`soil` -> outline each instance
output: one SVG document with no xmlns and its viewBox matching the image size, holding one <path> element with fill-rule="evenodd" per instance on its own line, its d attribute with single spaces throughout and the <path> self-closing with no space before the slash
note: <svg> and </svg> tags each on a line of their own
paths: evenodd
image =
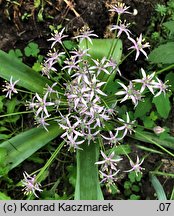
<svg viewBox="0 0 174 216">
<path fill-rule="evenodd" d="M 7 51 L 11 49 L 25 47 L 28 42 L 33 40 L 39 43 L 41 49 L 47 48 L 46 40 L 50 33 L 49 25 L 60 25 L 65 26 L 70 34 L 71 35 L 85 24 L 89 25 L 90 29 L 95 31 L 98 36 L 102 38 L 104 35 L 106 28 L 110 23 L 111 20 L 108 12 L 108 8 L 111 3 L 117 2 L 117 0 L 79 0 L 73 1 L 72 5 L 73 11 L 70 6 L 69 8 L 63 0 L 57 0 L 44 1 L 45 3 L 43 15 L 43 21 L 41 22 L 38 21 L 38 14 L 41 7 L 34 8 L 32 1 L 26 0 L 18 0 L 19 4 L 18 6 L 12 1 L 0 0 L 0 30 L 1 28 L 0 37 L 1 42 L 0 45 L 0 49 Z M 134 34 L 138 35 L 146 30 L 149 23 L 154 10 L 154 5 L 158 2 L 164 2 L 164 0 L 125 0 L 126 5 L 130 6 L 130 10 L 137 10 L 138 14 L 135 16 L 126 15 L 124 18 L 128 20 L 129 22 L 133 22 L 134 24 L 131 29 Z M 26 13 L 29 17 L 25 19 L 23 18 Z"/>
<path fill-rule="evenodd" d="M 115 19 L 109 16 L 108 8 L 111 3 L 117 2 L 117 0 L 80 0 L 68 1 L 72 3 L 68 6 L 64 0 L 44 0 L 43 21 L 39 21 L 38 17 L 41 7 L 35 8 L 33 1 L 27 0 L 18 0 L 16 5 L 13 1 L 0 0 L 0 49 L 8 52 L 9 50 L 18 48 L 23 50 L 28 43 L 32 41 L 38 43 L 42 53 L 46 53 L 48 50 L 48 45 L 47 40 L 50 36 L 50 32 L 49 25 L 61 25 L 66 27 L 67 33 L 71 36 L 85 24 L 86 24 L 101 38 L 105 37 L 106 27 Z M 134 24 L 130 28 L 135 37 L 136 36 L 147 31 L 147 29 L 154 11 L 155 4 L 165 2 L 165 0 L 124 0 L 124 2 L 128 7 L 129 5 L 132 12 L 136 9 L 139 13 L 135 16 L 125 15 L 123 18 Z M 154 191 L 150 183 L 148 174 L 145 174 L 142 184 L 142 199 L 155 199 Z M 124 73 L 129 74 L 144 64 L 140 59 L 139 63 L 130 67 L 129 62 L 124 66 Z M 154 164 L 159 163 L 162 158 L 160 160 L 154 153 L 146 166 L 150 170 L 154 168 Z M 22 169 L 27 170 L 34 168 L 31 162 L 24 162 Z M 165 189 L 171 191 L 171 187 L 169 187 L 169 180 L 161 178 L 164 183 Z M 18 180 L 22 177 L 18 175 L 10 174 L 17 180 Z M 106 198 L 109 199 L 115 198 L 106 193 Z M 51 169 L 58 169 L 55 163 Z M 55 176 L 50 178 L 54 181 L 56 181 Z M 18 173 L 18 169 L 14 169 L 14 172 Z M 15 195 L 12 195 L 18 199 L 19 197 Z M 29 17 L 24 19 L 24 15 Z M 128 61 L 132 62 L 131 57 Z M 120 200 L 122 197 L 120 194 Z"/>
</svg>

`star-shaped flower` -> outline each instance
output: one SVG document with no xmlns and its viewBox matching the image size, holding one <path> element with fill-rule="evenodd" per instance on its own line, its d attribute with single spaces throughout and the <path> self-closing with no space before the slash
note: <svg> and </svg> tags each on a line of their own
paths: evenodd
<svg viewBox="0 0 174 216">
<path fill-rule="evenodd" d="M 141 51 L 145 56 L 147 58 L 148 58 L 147 54 L 144 50 L 144 48 L 146 48 L 150 47 L 150 44 L 147 42 L 143 44 L 144 39 L 142 39 L 142 34 L 140 34 L 139 39 L 138 37 L 136 42 L 133 38 L 130 37 L 128 38 L 131 42 L 132 40 L 133 46 L 132 46 L 128 49 L 132 49 L 136 51 L 136 55 L 135 60 L 137 60 L 140 54 Z"/>
</svg>

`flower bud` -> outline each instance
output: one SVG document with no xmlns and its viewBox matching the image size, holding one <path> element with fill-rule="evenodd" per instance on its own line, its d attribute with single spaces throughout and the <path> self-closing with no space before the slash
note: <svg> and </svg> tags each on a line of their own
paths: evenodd
<svg viewBox="0 0 174 216">
<path fill-rule="evenodd" d="M 159 126 L 157 126 L 153 128 L 154 133 L 156 134 L 160 134 L 164 132 L 165 130 L 165 129 Z"/>
</svg>

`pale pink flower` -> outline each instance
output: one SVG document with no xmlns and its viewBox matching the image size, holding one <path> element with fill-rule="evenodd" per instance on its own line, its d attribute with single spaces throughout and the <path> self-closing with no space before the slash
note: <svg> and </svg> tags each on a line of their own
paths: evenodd
<svg viewBox="0 0 174 216">
<path fill-rule="evenodd" d="M 120 25 L 112 25 L 111 30 L 110 28 L 111 31 L 118 30 L 117 37 L 120 37 L 123 32 L 127 35 L 128 39 L 130 36 L 131 32 L 128 28 L 128 26 L 131 24 L 126 24 L 125 22 L 123 23 L 120 22 Z"/>
<path fill-rule="evenodd" d="M 2 91 L 4 92 L 8 92 L 6 93 L 6 97 L 10 97 L 8 98 L 11 99 L 12 93 L 18 93 L 16 89 L 15 88 L 16 83 L 20 81 L 18 80 L 17 80 L 13 82 L 13 77 L 11 76 L 9 84 L 7 81 L 5 85 L 2 86 L 4 87 Z"/>
<path fill-rule="evenodd" d="M 112 9 L 108 10 L 111 11 L 118 13 L 118 15 L 125 14 L 125 13 L 130 14 L 131 14 L 131 13 L 127 11 L 130 7 L 129 5 L 128 7 L 124 4 L 126 3 L 121 3 L 119 2 L 115 5 L 117 6 L 112 6 Z"/>
<path fill-rule="evenodd" d="M 123 158 L 113 159 L 115 155 L 115 153 L 113 152 L 108 156 L 106 156 L 102 150 L 101 153 L 101 154 L 104 159 L 104 160 L 96 162 L 95 164 L 99 165 L 103 165 L 102 168 L 103 171 L 113 170 L 117 171 L 118 170 L 116 166 L 117 166 L 117 162 L 121 161 L 122 159 Z"/>
<path fill-rule="evenodd" d="M 68 37 L 68 35 L 64 35 L 63 33 L 64 33 L 65 28 L 64 28 L 59 32 L 56 30 L 54 34 L 52 34 L 53 37 L 47 40 L 49 41 L 53 41 L 52 45 L 51 46 L 52 49 L 54 47 L 56 43 L 58 43 L 62 44 L 62 39 L 66 37 Z"/>
<path fill-rule="evenodd" d="M 82 133 L 78 131 L 78 126 L 80 125 L 81 121 L 79 118 L 71 116 L 73 120 L 74 119 L 77 121 L 73 124 L 71 123 L 69 118 L 70 114 L 69 114 L 65 117 L 61 115 L 62 119 L 61 118 L 61 123 L 59 123 L 59 126 L 64 130 L 66 131 L 61 135 L 61 138 L 67 137 L 67 136 L 71 137 L 69 136 L 73 137 L 74 135 L 75 133 L 75 135 L 83 137 L 83 134 Z"/>
<path fill-rule="evenodd" d="M 88 90 L 85 86 L 81 88 L 78 85 L 76 86 L 71 85 L 70 87 L 72 91 L 71 91 L 67 93 L 67 97 L 70 102 L 73 102 L 74 106 L 74 110 L 76 110 L 79 106 L 80 104 L 80 108 L 83 104 L 86 108 L 87 107 L 87 103 L 90 97 L 90 93 L 89 95 Z"/>
<path fill-rule="evenodd" d="M 28 195 L 29 194 L 34 194 L 38 199 L 38 194 L 37 196 L 36 191 L 40 192 L 44 191 L 40 189 L 40 185 L 41 187 L 40 183 L 38 183 L 36 179 L 36 175 L 32 176 L 34 177 L 31 176 L 26 172 L 23 173 L 24 179 L 23 181 L 22 179 L 22 186 L 24 187 L 23 192 L 24 190 L 24 194 Z"/>
<path fill-rule="evenodd" d="M 111 170 L 110 171 L 110 172 L 111 173 L 107 174 L 99 170 L 99 172 L 102 176 L 103 179 L 102 180 L 100 183 L 106 182 L 107 183 L 110 185 L 114 183 L 117 179 L 116 176 L 120 170 L 118 170 L 113 174 Z"/>
<path fill-rule="evenodd" d="M 77 59 L 75 58 L 82 59 L 84 58 L 82 57 L 88 57 L 86 56 L 90 57 L 90 54 L 87 52 L 91 49 L 82 49 L 80 48 L 76 51 L 71 51 L 69 52 L 73 54 L 72 57 L 72 58 Z"/>
<path fill-rule="evenodd" d="M 119 120 L 122 125 L 123 123 L 123 126 L 118 127 L 114 130 L 120 131 L 124 131 L 123 134 L 122 138 L 124 138 L 128 133 L 131 134 L 133 134 L 131 133 L 135 130 L 133 130 L 133 126 L 135 122 L 135 120 L 131 122 L 130 119 L 129 115 L 130 114 L 126 113 L 127 118 L 126 121 L 120 118 L 117 119 Z"/>
<path fill-rule="evenodd" d="M 91 129 L 89 126 L 86 126 L 86 128 L 85 132 L 83 132 L 85 139 L 88 143 L 88 145 L 90 145 L 92 141 L 94 144 L 97 135 L 99 134 L 100 130 L 95 130 L 94 134 L 93 132 L 92 134 Z"/>
<path fill-rule="evenodd" d="M 69 151 L 72 147 L 74 150 L 77 149 L 84 150 L 78 146 L 81 145 L 83 143 L 84 143 L 85 140 L 79 140 L 78 142 L 78 136 L 76 133 L 74 137 L 73 134 L 67 134 L 66 138 L 65 139 L 65 140 L 67 144 L 68 146 L 69 144 Z"/>
<path fill-rule="evenodd" d="M 79 65 L 77 64 L 82 60 L 77 60 L 76 62 L 75 58 L 70 57 L 72 58 L 64 61 L 64 62 L 66 65 L 61 69 L 63 70 L 68 69 L 68 72 L 70 75 L 71 71 L 78 70 L 79 69 Z"/>
<path fill-rule="evenodd" d="M 57 91 L 53 89 L 57 84 L 58 83 L 53 83 L 52 86 L 50 86 L 47 84 L 46 83 L 47 89 L 46 87 L 46 92 L 49 96 L 53 93 L 57 93 Z"/>
<path fill-rule="evenodd" d="M 138 103 L 141 99 L 141 95 L 139 91 L 135 90 L 133 83 L 130 80 L 128 87 L 127 87 L 122 83 L 118 82 L 123 88 L 125 90 L 119 91 L 116 93 L 114 94 L 117 95 L 125 95 L 123 99 L 119 102 L 121 103 L 129 99 L 131 99 L 133 103 L 135 106 L 135 108 L 138 104 Z"/>
<path fill-rule="evenodd" d="M 58 70 L 54 67 L 53 66 L 53 62 L 49 61 L 45 61 L 43 65 L 42 66 L 42 75 L 46 75 L 48 78 L 49 80 L 50 78 L 50 72 L 53 71 L 54 71 L 54 72 Z"/>
<path fill-rule="evenodd" d="M 137 159 L 135 164 L 132 160 L 130 160 L 130 164 L 132 168 L 129 170 L 123 172 L 130 172 L 135 171 L 136 175 L 138 175 L 138 173 L 142 173 L 142 170 L 145 169 L 141 167 L 142 162 L 143 164 L 144 159 L 141 160 L 141 163 L 139 158 L 137 155 Z"/>
<path fill-rule="evenodd" d="M 116 137 L 118 136 L 118 131 L 116 131 L 115 136 L 112 131 L 109 131 L 109 133 L 110 137 L 107 137 L 101 134 L 101 136 L 106 140 L 110 142 L 108 143 L 112 145 L 111 146 L 115 145 L 119 142 L 120 138 Z"/>
<path fill-rule="evenodd" d="M 74 37 L 76 39 L 80 38 L 81 42 L 82 41 L 85 39 L 86 39 L 92 44 L 91 36 L 92 37 L 99 37 L 95 34 L 93 34 L 93 31 L 87 31 L 89 30 L 83 32 L 79 35 Z"/>
<path fill-rule="evenodd" d="M 143 44 L 141 43 L 143 43 L 142 34 L 140 34 L 139 39 L 138 37 L 136 42 L 133 38 L 130 37 L 128 38 L 131 42 L 132 40 L 133 46 L 132 46 L 128 49 L 134 49 L 136 51 L 136 55 L 135 60 L 137 60 L 140 54 L 141 51 L 145 56 L 147 58 L 148 58 L 147 54 L 144 50 L 144 48 L 146 48 L 150 47 L 149 43 L 147 42 Z"/>
<path fill-rule="evenodd" d="M 153 83 L 154 83 L 152 79 L 154 78 L 155 74 L 155 72 L 150 75 L 146 75 L 146 73 L 143 68 L 141 68 L 141 72 L 143 77 L 142 79 L 137 79 L 133 80 L 133 82 L 140 83 L 142 83 L 143 84 L 140 90 L 141 94 L 145 89 L 147 87 L 149 89 L 152 94 L 154 94 L 154 89 L 153 91 L 154 86 Z"/>
<path fill-rule="evenodd" d="M 106 69 L 108 66 L 107 62 L 106 57 L 103 57 L 101 61 L 92 59 L 95 64 L 95 65 L 90 67 L 89 69 L 92 70 L 96 70 L 97 68 L 97 77 L 101 72 L 102 71 L 107 74 L 109 75 L 111 73 Z"/>
<path fill-rule="evenodd" d="M 36 119 L 36 124 L 37 122 L 38 126 L 41 126 L 48 132 L 47 126 L 51 125 L 47 123 L 46 120 L 48 118 L 47 116 L 45 117 L 42 112 L 40 117 L 38 116 L 34 119 Z"/>
<path fill-rule="evenodd" d="M 62 52 L 58 53 L 57 51 L 53 50 L 54 51 L 50 50 L 47 55 L 48 57 L 46 61 L 46 62 L 50 62 L 51 65 L 52 63 L 52 65 L 56 63 L 58 62 L 56 61 L 60 61 L 62 56 L 66 53 L 64 52 Z"/>
<path fill-rule="evenodd" d="M 36 96 L 35 94 L 37 102 L 35 104 L 35 108 L 37 108 L 36 115 L 37 116 L 41 113 L 45 113 L 46 117 L 50 116 L 49 115 L 47 109 L 48 106 L 52 106 L 55 104 L 52 102 L 47 102 L 47 99 L 48 93 L 45 94 L 43 98 L 41 98 L 36 92 Z"/>
<path fill-rule="evenodd" d="M 106 83 L 107 82 L 99 82 L 99 80 L 97 80 L 95 75 L 93 76 L 91 81 L 88 81 L 88 87 L 86 88 L 90 93 L 90 100 L 92 100 L 95 95 L 98 94 L 103 96 L 107 96 L 104 92 L 100 90 L 100 87 Z M 87 80 L 86 81 L 87 83 Z"/>
<path fill-rule="evenodd" d="M 158 89 L 159 89 L 159 91 L 154 97 L 160 96 L 159 95 L 163 92 L 165 96 L 167 89 L 169 86 L 165 84 L 169 81 L 167 81 L 164 83 L 156 77 L 156 78 L 158 82 L 152 81 L 153 88 Z"/>
<path fill-rule="evenodd" d="M 116 70 L 119 74 L 121 77 L 121 73 L 118 66 L 117 62 L 111 58 L 112 59 L 108 60 L 107 64 L 106 62 L 106 66 L 107 68 L 108 66 L 109 72 L 111 67 L 111 72 L 109 73 L 112 73 Z"/>
</svg>

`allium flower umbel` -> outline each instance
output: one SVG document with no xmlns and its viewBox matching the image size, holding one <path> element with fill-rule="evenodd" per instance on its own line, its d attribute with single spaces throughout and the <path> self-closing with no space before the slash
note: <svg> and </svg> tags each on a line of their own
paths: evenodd
<svg viewBox="0 0 174 216">
<path fill-rule="evenodd" d="M 11 75 L 10 82 L 11 83 L 6 82 L 6 83 L 7 84 L 2 86 L 4 87 L 2 91 L 4 92 L 8 92 L 6 93 L 6 97 L 10 97 L 8 98 L 11 99 L 12 93 L 18 93 L 16 89 L 15 88 L 16 83 L 20 81 L 18 80 L 17 80 L 13 82 L 13 78 Z"/>
<path fill-rule="evenodd" d="M 129 40 L 132 41 L 133 45 L 134 46 L 132 46 L 128 49 L 132 49 L 136 51 L 136 55 L 135 60 L 137 60 L 140 54 L 141 51 L 145 56 L 147 58 L 148 58 L 147 54 L 144 50 L 144 48 L 146 48 L 150 47 L 150 44 L 147 42 L 143 44 L 142 34 L 140 34 L 139 39 L 138 37 L 136 42 L 133 38 L 130 38 L 129 36 Z"/>
<path fill-rule="evenodd" d="M 24 187 L 23 192 L 24 190 L 24 194 L 28 195 L 29 194 L 34 194 L 38 199 L 38 194 L 37 196 L 36 191 L 40 192 L 44 191 L 40 189 L 40 185 L 41 187 L 40 183 L 37 182 L 35 174 L 33 177 L 31 176 L 26 172 L 23 173 L 24 179 L 23 181 L 22 179 L 22 186 Z"/>
</svg>

